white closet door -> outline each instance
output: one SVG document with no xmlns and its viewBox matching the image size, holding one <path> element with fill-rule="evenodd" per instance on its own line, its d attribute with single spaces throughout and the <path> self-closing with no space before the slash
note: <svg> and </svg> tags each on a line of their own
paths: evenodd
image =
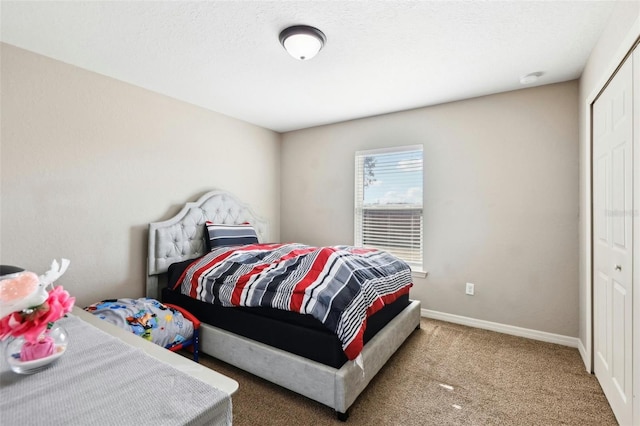
<svg viewBox="0 0 640 426">
<path fill-rule="evenodd" d="M 630 425 L 632 421 L 632 332 L 632 324 L 633 216 L 633 64 L 630 56 L 600 96 L 593 105 L 593 221 L 594 349 L 594 365 L 595 373 L 612 408 L 620 425 Z"/>
<path fill-rule="evenodd" d="M 634 155 L 634 199 L 633 218 L 634 236 L 633 297 L 633 320 L 634 324 L 633 347 L 633 386 L 634 394 L 633 423 L 640 424 L 640 47 L 636 46 L 633 55 L 633 80 L 634 100 L 633 104 L 634 128 L 634 141 L 633 145 Z"/>
</svg>

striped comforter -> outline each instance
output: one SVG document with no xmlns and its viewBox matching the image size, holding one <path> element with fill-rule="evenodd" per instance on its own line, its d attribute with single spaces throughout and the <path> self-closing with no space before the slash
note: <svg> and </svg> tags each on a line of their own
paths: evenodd
<svg viewBox="0 0 640 426">
<path fill-rule="evenodd" d="M 348 359 L 355 359 L 362 350 L 367 318 L 387 304 L 408 293 L 412 285 L 410 268 L 405 262 L 383 251 L 345 246 L 323 247 L 319 248 L 298 244 L 256 244 L 243 246 L 217 248 L 193 263 L 185 271 L 175 287 L 180 286 L 182 293 L 202 301 L 226 306 L 267 307 L 312 315 L 337 336 Z"/>
</svg>

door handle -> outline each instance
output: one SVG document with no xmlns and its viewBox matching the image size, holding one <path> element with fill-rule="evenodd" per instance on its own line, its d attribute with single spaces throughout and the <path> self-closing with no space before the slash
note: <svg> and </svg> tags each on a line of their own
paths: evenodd
<svg viewBox="0 0 640 426">
<path fill-rule="evenodd" d="M 615 270 L 620 271 L 622 270 L 622 266 L 620 265 L 615 265 Z"/>
</svg>

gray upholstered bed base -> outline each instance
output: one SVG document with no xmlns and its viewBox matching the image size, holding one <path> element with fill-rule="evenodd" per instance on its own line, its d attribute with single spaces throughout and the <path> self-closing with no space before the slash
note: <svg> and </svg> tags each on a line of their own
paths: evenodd
<svg viewBox="0 0 640 426">
<path fill-rule="evenodd" d="M 408 337 L 420 325 L 420 302 L 414 300 L 405 309 L 367 343 L 362 352 L 363 370 L 354 361 L 348 361 L 339 370 L 203 323 L 201 327 L 201 350 L 205 353 L 335 409 L 340 419 L 346 419 L 347 410 L 375 375 Z M 260 241 L 269 241 L 266 221 L 255 215 L 249 207 L 224 191 L 213 191 L 203 195 L 197 202 L 189 203 L 172 219 L 149 224 L 149 247 L 147 289 L 147 297 L 159 297 L 158 277 L 166 272 L 171 263 L 194 258 L 203 255 L 203 224 L 207 219 L 217 223 L 236 223 L 251 222 L 256 228 Z"/>
<path fill-rule="evenodd" d="M 205 324 L 201 324 L 202 342 L 202 350 L 209 355 L 333 408 L 339 413 L 345 413 L 371 380 L 407 338 L 420 325 L 420 302 L 413 301 L 404 310 L 366 344 L 362 352 L 364 371 L 353 361 L 348 361 L 339 369 L 333 368 Z"/>
</svg>

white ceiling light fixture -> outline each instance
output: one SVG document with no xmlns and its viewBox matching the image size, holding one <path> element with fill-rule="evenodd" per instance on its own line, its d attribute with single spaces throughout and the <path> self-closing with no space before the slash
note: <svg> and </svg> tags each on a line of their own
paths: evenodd
<svg viewBox="0 0 640 426">
<path fill-rule="evenodd" d="M 316 28 L 310 26 L 300 25 L 285 28 L 280 34 L 279 37 L 280 42 L 288 53 L 293 57 L 299 60 L 307 60 L 313 58 L 322 48 L 326 42 L 326 37 L 323 32 Z"/>
<path fill-rule="evenodd" d="M 535 82 L 544 74 L 541 72 L 535 72 L 529 74 L 523 75 L 520 79 L 520 83 L 523 84 L 530 84 Z"/>
</svg>

